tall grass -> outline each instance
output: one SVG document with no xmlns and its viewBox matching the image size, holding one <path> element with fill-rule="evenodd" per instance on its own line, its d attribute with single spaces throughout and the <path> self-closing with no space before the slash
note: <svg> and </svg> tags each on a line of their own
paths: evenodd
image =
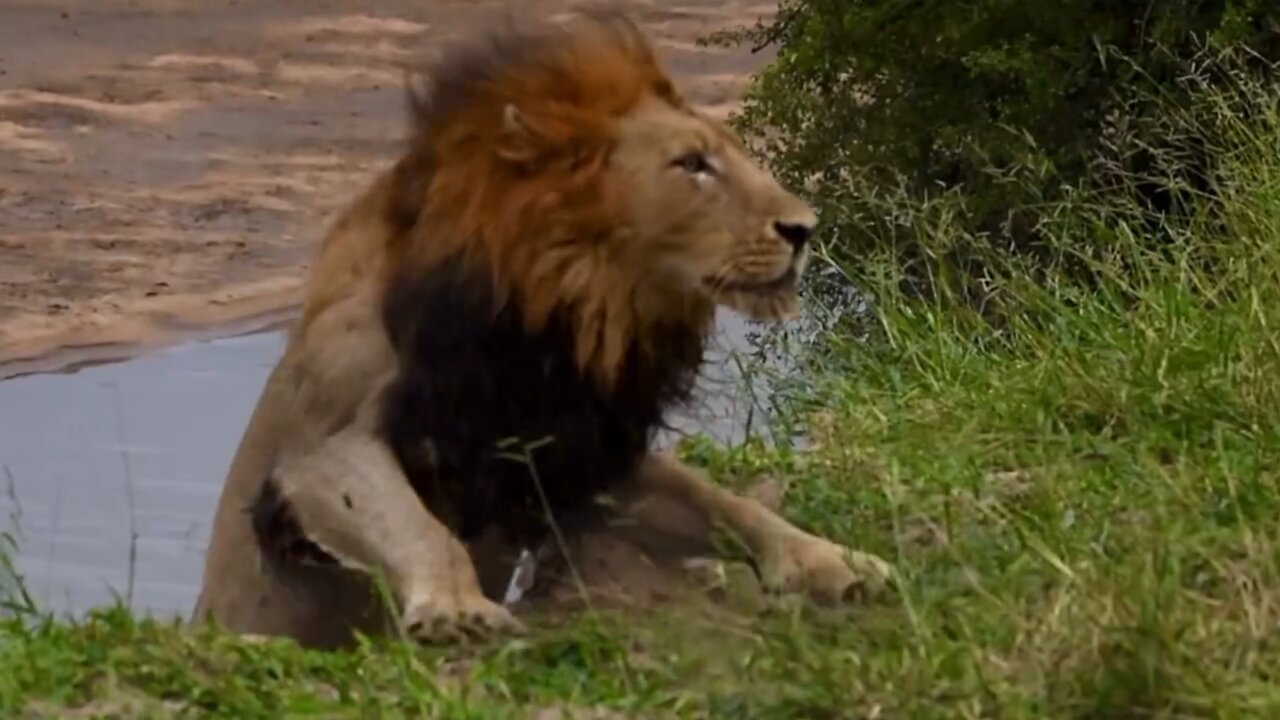
<svg viewBox="0 0 1280 720">
<path fill-rule="evenodd" d="M 1072 196 L 1048 209 L 1041 229 L 1053 252 L 1051 262 L 1002 255 L 988 238 L 967 236 L 952 219 L 964 211 L 959 197 L 909 205 L 886 194 L 883 204 L 926 250 L 941 253 L 962 244 L 986 266 L 982 303 L 950 294 L 945 280 L 923 296 L 906 284 L 890 257 L 830 258 L 831 266 L 865 290 L 874 310 L 852 314 L 804 355 L 800 376 L 809 391 L 789 394 L 785 410 L 806 418 L 819 450 L 803 455 L 774 451 L 797 475 L 789 497 L 793 513 L 815 528 L 898 559 L 908 577 L 891 620 L 843 629 L 844 646 L 858 659 L 799 683 L 850 699 L 851 716 L 932 717 L 1280 717 L 1280 338 L 1280 95 L 1275 85 L 1241 73 L 1232 87 L 1201 92 L 1194 106 L 1169 107 L 1165 174 L 1127 178 L 1130 183 L 1182 183 L 1180 148 L 1212 157 L 1211 173 L 1175 187 L 1184 199 L 1177 213 L 1153 214 L 1129 187 Z M 740 465 L 760 465 L 758 449 L 735 456 Z"/>
</svg>

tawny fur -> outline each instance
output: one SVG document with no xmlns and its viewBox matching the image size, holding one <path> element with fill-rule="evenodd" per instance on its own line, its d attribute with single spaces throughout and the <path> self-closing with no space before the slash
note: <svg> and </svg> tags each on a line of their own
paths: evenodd
<svg viewBox="0 0 1280 720">
<path fill-rule="evenodd" d="M 685 328 L 698 339 L 710 331 L 715 305 L 727 305 L 764 321 L 793 313 L 814 213 L 749 160 L 730 131 L 686 105 L 635 25 L 614 13 L 586 13 L 567 25 L 495 35 L 487 57 L 468 44 L 431 70 L 431 88 L 413 100 L 413 138 L 405 155 L 346 209 L 324 241 L 308 281 L 304 310 L 260 398 L 232 464 L 219 502 L 195 621 L 215 620 L 234 632 L 289 636 L 314 647 L 349 643 L 354 631 L 377 633 L 399 626 L 423 637 L 454 636 L 518 626 L 518 622 L 483 592 L 474 560 L 438 507 L 426 507 L 380 424 L 387 398 L 411 360 L 398 351 L 384 315 L 389 289 L 426 278 L 450 258 L 468 258 L 490 273 L 494 297 L 518 310 L 524 329 L 534 335 L 555 321 L 570 323 L 575 366 L 606 397 L 640 357 L 662 358 L 675 350 L 657 339 L 658 328 Z M 724 491 L 668 455 L 637 456 L 629 476 L 610 480 L 619 511 L 639 521 L 639 536 L 664 532 L 650 509 L 656 501 L 674 506 L 695 520 L 682 539 L 687 553 L 711 553 L 713 529 L 732 531 L 752 550 L 766 585 L 838 601 L 856 587 L 880 585 L 889 570 L 883 562 L 802 532 L 759 504 Z M 284 518 L 325 563 L 269 557 L 249 516 L 268 484 Z M 373 575 L 387 580 L 389 606 L 373 594 Z"/>
</svg>

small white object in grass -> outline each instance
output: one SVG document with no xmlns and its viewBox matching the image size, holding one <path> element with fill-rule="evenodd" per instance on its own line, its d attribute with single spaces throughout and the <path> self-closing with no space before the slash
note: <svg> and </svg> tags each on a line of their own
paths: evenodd
<svg viewBox="0 0 1280 720">
<path fill-rule="evenodd" d="M 537 563 L 536 556 L 525 547 L 521 552 L 516 562 L 504 596 L 503 604 L 509 606 L 519 601 L 533 585 Z"/>
</svg>

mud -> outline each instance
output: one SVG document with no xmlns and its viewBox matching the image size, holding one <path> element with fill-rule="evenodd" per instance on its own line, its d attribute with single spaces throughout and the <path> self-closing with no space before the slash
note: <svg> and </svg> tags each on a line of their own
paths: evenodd
<svg viewBox="0 0 1280 720">
<path fill-rule="evenodd" d="M 338 208 L 373 174 L 390 163 L 403 136 L 403 67 L 429 55 L 445 38 L 475 29 L 506 8 L 551 15 L 572 7 L 568 0 L 390 0 L 358 7 L 342 0 L 0 0 L 0 361 L 39 359 L 65 348 L 169 342 L 173 333 L 291 308 L 315 243 Z M 629 2 L 692 99 L 727 114 L 764 56 L 695 46 L 697 37 L 774 12 L 773 4 L 742 0 Z"/>
</svg>

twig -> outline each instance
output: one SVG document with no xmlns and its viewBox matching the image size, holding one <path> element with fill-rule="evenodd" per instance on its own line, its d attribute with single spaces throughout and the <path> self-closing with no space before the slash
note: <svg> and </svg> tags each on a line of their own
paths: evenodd
<svg viewBox="0 0 1280 720">
<path fill-rule="evenodd" d="M 126 497 L 129 513 L 130 543 L 128 557 L 127 582 L 125 597 L 127 608 L 133 609 L 134 590 L 136 577 L 137 543 L 139 536 L 137 531 L 135 498 L 133 476 L 126 428 L 118 384 L 113 381 L 110 385 L 113 392 L 113 407 L 116 416 L 117 436 L 121 449 Z"/>
<path fill-rule="evenodd" d="M 589 612 L 595 611 L 585 584 L 570 554 L 568 544 L 556 520 L 532 457 L 533 451 L 554 441 L 549 437 L 532 443 L 520 444 L 520 454 L 505 452 L 499 454 L 504 457 L 525 464 L 528 469 L 544 513 L 560 551 L 565 560 L 577 588 Z M 520 442 L 512 437 L 508 442 L 500 443 L 499 448 Z"/>
</svg>

